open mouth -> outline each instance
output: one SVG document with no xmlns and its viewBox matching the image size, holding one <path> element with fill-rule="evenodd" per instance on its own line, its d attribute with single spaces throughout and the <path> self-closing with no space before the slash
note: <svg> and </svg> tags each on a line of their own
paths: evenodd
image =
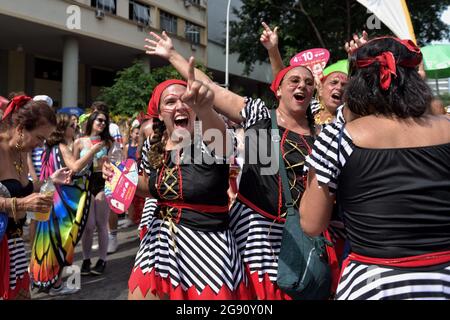
<svg viewBox="0 0 450 320">
<path fill-rule="evenodd" d="M 335 100 L 339 101 L 340 103 L 342 96 L 342 95 L 338 93 L 333 93 L 331 96 L 332 99 Z"/>
<path fill-rule="evenodd" d="M 294 97 L 297 102 L 303 103 L 305 100 L 305 95 L 301 93 L 296 93 L 295 92 Z"/>
<path fill-rule="evenodd" d="M 186 128 L 188 126 L 189 122 L 189 118 L 187 116 L 183 115 L 179 115 L 174 118 L 174 123 L 176 127 L 181 127 Z"/>
</svg>

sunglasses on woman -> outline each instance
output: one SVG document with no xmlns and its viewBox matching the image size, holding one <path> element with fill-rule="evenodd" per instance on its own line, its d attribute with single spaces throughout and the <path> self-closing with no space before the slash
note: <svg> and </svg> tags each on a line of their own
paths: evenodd
<svg viewBox="0 0 450 320">
<path fill-rule="evenodd" d="M 96 118 L 98 119 L 94 119 L 98 122 L 104 124 L 106 123 L 106 119 Z"/>
</svg>

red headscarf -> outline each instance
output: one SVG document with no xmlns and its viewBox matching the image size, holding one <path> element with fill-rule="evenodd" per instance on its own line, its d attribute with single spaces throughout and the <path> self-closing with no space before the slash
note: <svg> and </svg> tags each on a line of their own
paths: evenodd
<svg viewBox="0 0 450 320">
<path fill-rule="evenodd" d="M 2 120 L 5 120 L 9 115 L 10 114 L 16 111 L 20 108 L 24 106 L 28 101 L 32 100 L 31 97 L 25 96 L 26 95 L 21 95 L 13 98 L 9 103 L 3 115 Z"/>
<path fill-rule="evenodd" d="M 271 91 L 274 93 L 278 100 L 277 91 L 282 81 L 287 73 L 291 70 L 298 67 L 302 67 L 305 68 L 312 73 L 310 69 L 308 67 L 299 65 L 295 65 L 293 66 L 289 66 L 283 69 L 277 74 L 270 87 Z"/>
<path fill-rule="evenodd" d="M 147 114 L 149 116 L 152 118 L 158 118 L 159 112 L 159 104 L 161 96 L 164 90 L 168 87 L 175 84 L 182 85 L 187 87 L 187 83 L 185 81 L 176 79 L 171 79 L 163 82 L 157 85 L 153 90 L 151 98 L 148 105 Z"/>
<path fill-rule="evenodd" d="M 410 40 L 403 40 L 393 37 L 387 36 L 385 37 L 380 37 L 370 40 L 370 42 L 386 38 L 389 38 L 398 42 L 407 48 L 411 52 L 416 54 L 415 56 L 410 58 L 397 61 L 396 60 L 392 52 L 388 51 L 382 52 L 378 56 L 374 57 L 370 57 L 366 59 L 359 59 L 355 62 L 359 68 L 367 67 L 373 63 L 378 62 L 380 66 L 380 86 L 382 90 L 388 90 L 390 86 L 392 80 L 392 76 L 397 77 L 396 68 L 397 64 L 404 67 L 413 68 L 419 65 L 422 60 L 422 54 L 420 48 L 416 45 Z"/>
</svg>

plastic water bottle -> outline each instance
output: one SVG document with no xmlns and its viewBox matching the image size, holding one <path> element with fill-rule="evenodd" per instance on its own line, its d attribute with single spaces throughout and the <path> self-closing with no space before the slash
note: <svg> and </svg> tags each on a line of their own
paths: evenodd
<svg viewBox="0 0 450 320">
<path fill-rule="evenodd" d="M 50 178 L 44 182 L 40 189 L 40 193 L 45 195 L 52 196 L 53 196 L 56 190 L 55 186 Z M 32 219 L 39 221 L 47 221 L 49 218 L 52 207 L 50 207 L 50 209 L 46 212 L 35 212 L 33 217 L 32 215 Z"/>
<path fill-rule="evenodd" d="M 119 143 L 115 142 L 113 145 L 113 147 L 110 154 L 110 162 L 115 164 L 116 166 L 120 164 L 122 161 L 122 150 L 120 147 Z"/>
</svg>

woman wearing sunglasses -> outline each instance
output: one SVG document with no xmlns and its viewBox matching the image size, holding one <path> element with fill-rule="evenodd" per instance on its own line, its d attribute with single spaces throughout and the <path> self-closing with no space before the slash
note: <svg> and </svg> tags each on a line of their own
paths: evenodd
<svg viewBox="0 0 450 320">
<path fill-rule="evenodd" d="M 91 164 L 93 172 L 89 182 L 89 188 L 93 198 L 91 202 L 88 219 L 82 239 L 83 262 L 81 270 L 81 275 L 101 275 L 104 271 L 106 264 L 106 259 L 108 243 L 108 229 L 109 209 L 104 192 L 105 181 L 102 176 L 101 168 L 104 161 L 113 142 L 113 139 L 109 132 L 109 115 L 101 111 L 96 111 L 92 113 L 87 121 L 85 135 L 76 141 L 74 147 L 74 156 L 78 159 L 91 151 L 90 150 L 98 144 L 103 143 L 102 147 L 95 155 Z M 94 268 L 91 271 L 91 250 L 93 239 L 94 228 L 97 228 L 99 241 L 99 258 Z"/>
</svg>

